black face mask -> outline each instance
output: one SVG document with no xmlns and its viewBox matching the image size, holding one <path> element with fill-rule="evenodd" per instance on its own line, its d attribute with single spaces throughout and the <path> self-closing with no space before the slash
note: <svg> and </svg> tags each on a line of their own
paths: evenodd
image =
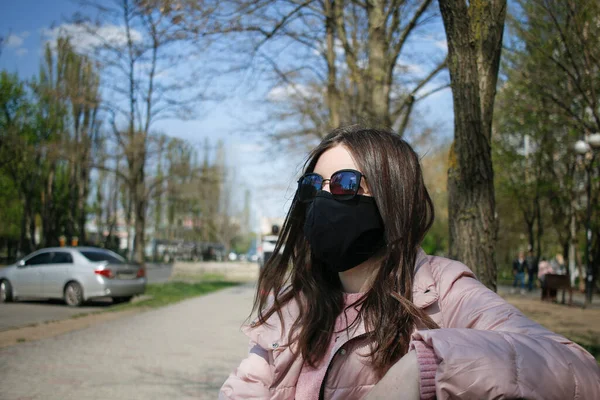
<svg viewBox="0 0 600 400">
<path fill-rule="evenodd" d="M 325 263 L 327 267 L 337 272 L 349 270 L 367 260 L 372 256 L 385 244 L 384 237 L 384 225 L 375 202 L 372 197 L 358 195 L 347 201 L 336 201 L 329 192 L 319 191 L 313 200 L 307 205 L 304 233 L 311 247 L 313 257 L 317 260 Z"/>
</svg>

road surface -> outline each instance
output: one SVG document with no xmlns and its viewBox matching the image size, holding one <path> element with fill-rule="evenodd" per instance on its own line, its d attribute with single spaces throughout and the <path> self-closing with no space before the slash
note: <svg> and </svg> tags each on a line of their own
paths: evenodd
<svg viewBox="0 0 600 400">
<path fill-rule="evenodd" d="M 254 292 L 253 284 L 247 284 L 192 299 L 167 307 L 104 323 L 82 330 L 35 342 L 24 343 L 0 350 L 0 399 L 161 399 L 216 399 L 218 390 L 228 375 L 246 355 L 248 342 L 239 329 L 250 310 Z"/>
</svg>

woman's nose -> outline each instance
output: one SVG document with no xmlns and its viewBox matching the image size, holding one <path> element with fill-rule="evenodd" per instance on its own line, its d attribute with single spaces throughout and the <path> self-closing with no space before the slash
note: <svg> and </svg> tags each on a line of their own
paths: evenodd
<svg viewBox="0 0 600 400">
<path fill-rule="evenodd" d="M 328 179 L 324 179 L 321 185 L 321 190 L 325 191 L 330 192 L 330 190 L 329 186 L 330 180 Z"/>
</svg>

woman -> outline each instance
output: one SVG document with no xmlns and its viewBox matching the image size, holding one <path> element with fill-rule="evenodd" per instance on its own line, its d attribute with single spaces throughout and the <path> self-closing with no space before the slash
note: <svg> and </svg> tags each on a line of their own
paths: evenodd
<svg viewBox="0 0 600 400">
<path fill-rule="evenodd" d="M 229 377 L 221 389 L 220 399 L 394 399 L 463 398 L 600 399 L 600 371 L 594 359 L 581 347 L 533 322 L 479 282 L 468 268 L 459 262 L 425 255 L 419 246 L 433 219 L 433 206 L 424 184 L 417 155 L 406 142 L 391 132 L 354 126 L 335 130 L 311 153 L 284 225 L 273 257 L 261 272 L 254 308 L 259 317 L 243 330 L 250 339 L 249 355 Z"/>
</svg>

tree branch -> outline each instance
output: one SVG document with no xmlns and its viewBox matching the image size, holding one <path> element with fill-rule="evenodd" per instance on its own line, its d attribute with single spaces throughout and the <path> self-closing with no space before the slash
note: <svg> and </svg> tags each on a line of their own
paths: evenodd
<svg viewBox="0 0 600 400">
<path fill-rule="evenodd" d="M 390 58 L 390 62 L 389 66 L 390 70 L 394 67 L 397 61 L 399 55 L 409 36 L 417 24 L 420 18 L 427 10 L 431 4 L 433 0 L 424 0 L 416 11 L 413 15 L 407 26 L 403 29 L 402 33 L 398 41 L 393 47 L 392 53 Z"/>
</svg>

